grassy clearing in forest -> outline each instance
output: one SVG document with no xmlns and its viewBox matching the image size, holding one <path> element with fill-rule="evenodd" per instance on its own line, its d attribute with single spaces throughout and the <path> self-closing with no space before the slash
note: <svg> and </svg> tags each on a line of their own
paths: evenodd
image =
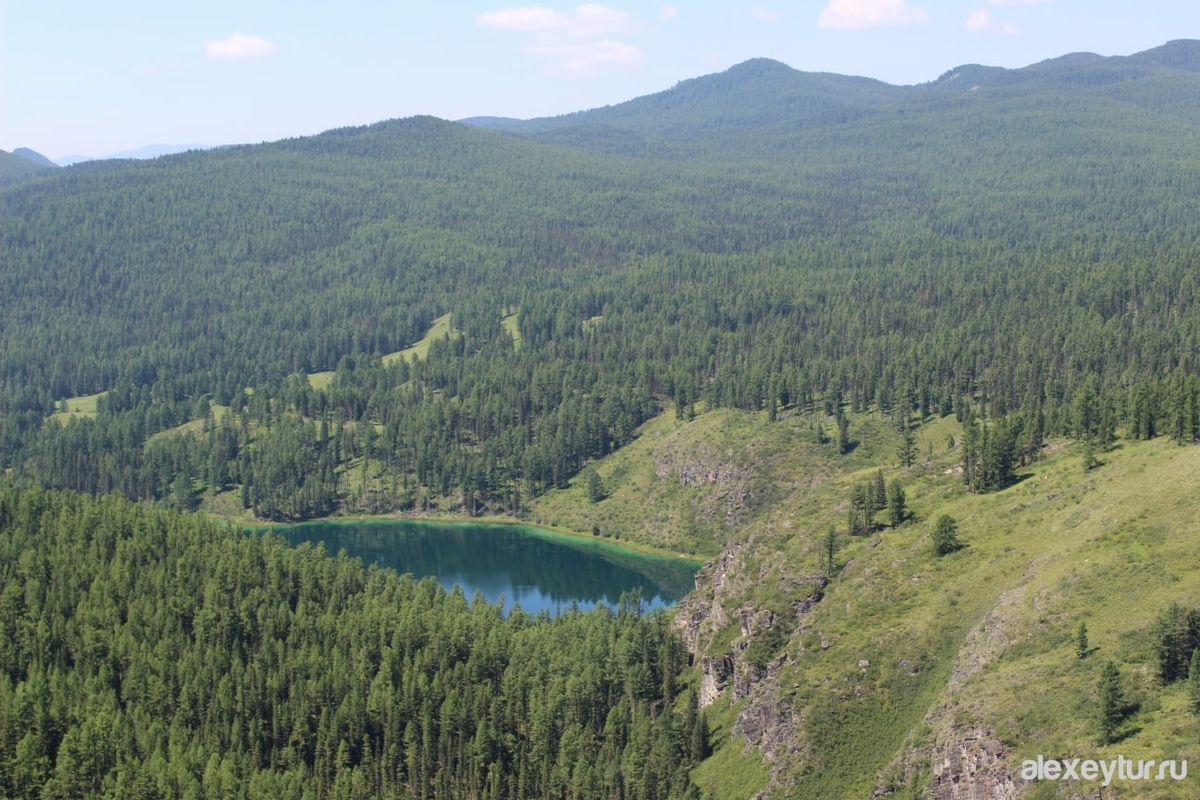
<svg viewBox="0 0 1200 800">
<path fill-rule="evenodd" d="M 447 335 L 452 337 L 458 335 L 451 324 L 451 313 L 446 313 L 434 320 L 431 326 L 420 340 L 407 348 L 383 355 L 382 360 L 385 365 L 396 363 L 401 360 L 411 361 L 414 357 L 421 359 L 426 359 L 430 347 L 433 342 Z M 331 383 L 335 375 L 334 369 L 307 374 L 308 381 L 313 388 L 319 391 L 324 391 Z M 519 332 L 516 339 L 519 343 Z"/>
<path fill-rule="evenodd" d="M 97 413 L 97 403 L 100 397 L 106 394 L 105 390 L 94 394 L 67 398 L 59 401 L 57 410 L 48 418 L 63 423 L 71 419 L 82 418 L 94 418 Z"/>
</svg>

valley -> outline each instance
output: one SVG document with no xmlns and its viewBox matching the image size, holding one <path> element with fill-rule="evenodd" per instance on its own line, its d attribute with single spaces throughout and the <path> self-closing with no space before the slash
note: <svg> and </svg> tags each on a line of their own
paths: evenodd
<svg viewBox="0 0 1200 800">
<path fill-rule="evenodd" d="M 963 64 L 927 83 L 903 86 L 754 59 L 624 103 L 544 119 L 408 117 L 261 144 L 62 167 L 0 153 L 0 765 L 0 797 L 625 799 L 652 800 L 1175 798 L 1200 796 L 1200 773 L 1175 782 L 1065 783 L 1024 777 L 1022 762 L 1039 757 L 1200 761 L 1200 358 L 1200 152 L 1200 41 L 1178 40 L 1124 57 L 1074 53 L 1014 69 Z"/>
</svg>

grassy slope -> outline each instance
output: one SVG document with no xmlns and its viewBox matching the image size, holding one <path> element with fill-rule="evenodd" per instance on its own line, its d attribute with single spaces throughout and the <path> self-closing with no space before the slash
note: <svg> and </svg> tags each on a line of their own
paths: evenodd
<svg viewBox="0 0 1200 800">
<path fill-rule="evenodd" d="M 749 800 L 766 787 L 769 779 L 769 770 L 754 750 L 748 746 L 743 746 L 740 741 L 730 739 L 737 712 L 736 706 L 724 696 L 705 711 L 709 726 L 710 740 L 716 745 L 712 755 L 692 770 L 692 778 L 704 797 L 725 800 Z"/>
<path fill-rule="evenodd" d="M 819 541 L 831 525 L 840 531 L 839 575 L 786 648 L 795 663 L 785 668 L 779 684 L 803 720 L 799 744 L 806 757 L 779 767 L 786 797 L 866 797 L 879 781 L 906 782 L 905 767 L 921 766 L 927 781 L 930 744 L 957 728 L 977 725 L 1009 749 L 1014 774 L 1022 757 L 1041 755 L 1200 759 L 1200 721 L 1187 711 L 1183 687 L 1157 687 L 1147 630 L 1169 602 L 1200 605 L 1200 505 L 1195 502 L 1195 475 L 1200 474 L 1200 447 L 1180 448 L 1162 440 L 1120 443 L 1094 472 L 1084 472 L 1076 444 L 1055 441 L 1014 487 L 989 495 L 966 494 L 946 437 L 962 433 L 953 418 L 933 421 L 921 429 L 919 464 L 905 471 L 895 465 L 895 434 L 876 417 L 854 417 L 852 433 L 860 445 L 845 457 L 812 442 L 808 420 L 789 416 L 769 424 L 763 416 L 721 409 L 682 423 L 670 412 L 650 421 L 636 441 L 596 465 L 610 496 L 596 505 L 586 502 L 583 477 L 537 501 L 535 515 L 552 524 L 586 531 L 594 523 L 630 538 L 685 548 L 687 535 L 698 536 L 696 549 L 707 554 L 728 538 L 750 542 L 740 575 L 733 576 L 722 603 L 729 610 L 749 601 L 759 608 L 787 609 L 794 600 L 781 577 L 819 572 Z M 847 496 L 852 485 L 873 475 L 877 467 L 905 482 L 914 518 L 898 529 L 851 541 L 844 534 Z M 1093 701 L 1100 671 L 1108 658 L 1121 665 L 1128 695 L 1141 704 L 1120 744 L 1104 748 L 1097 743 Z M 697 774 L 714 789 L 709 797 L 734 797 L 720 776 L 758 773 L 757 759 L 729 739 L 721 704 L 712 709 L 720 747 Z M 931 522 L 943 512 L 958 518 L 964 550 L 939 560 L 930 553 Z M 678 466 L 749 472 L 730 480 L 682 485 Z M 1095 651 L 1082 662 L 1074 654 L 1074 632 L 1086 620 Z M 1136 786 L 1136 797 L 1176 797 L 1181 786 Z M 736 622 L 715 636 L 709 652 L 718 653 L 739 635 Z M 729 518 L 731 484 L 753 488 Z M 1055 787 L 1039 786 L 1030 796 L 1041 796 Z"/>
<path fill-rule="evenodd" d="M 935 468 L 909 488 L 917 521 L 880 537 L 875 547 L 855 546 L 844 554 L 852 559 L 808 621 L 811 628 L 790 644 L 797 663 L 783 675 L 797 705 L 808 710 L 809 767 L 794 774 L 809 796 L 866 796 L 874 785 L 875 774 L 900 755 L 906 737 L 922 730 L 922 723 L 980 723 L 1013 749 L 1015 760 L 1038 753 L 1197 759 L 1199 722 L 1182 711 L 1179 688 L 1160 691 L 1151 680 L 1151 653 L 1144 634 L 1157 614 L 1172 601 L 1200 603 L 1200 573 L 1192 555 L 1200 544 L 1200 516 L 1193 498 L 1200 448 L 1176 448 L 1160 440 L 1127 444 L 1105 456 L 1105 466 L 1085 474 L 1075 448 L 1062 448 L 1034 466 L 1023 481 L 1000 493 L 978 496 L 963 494 L 958 477 Z M 1116 747 L 1098 747 L 1093 719 L 1093 695 L 1103 661 L 1112 658 L 1122 665 L 1130 693 L 1146 702 L 1128 727 L 1133 734 Z M 929 553 L 930 519 L 943 512 L 957 517 L 966 549 L 940 560 Z M 1096 652 L 1082 662 L 1074 656 L 1073 635 L 1080 619 L 1087 621 Z M 1170 798 L 1179 787 L 1158 787 L 1137 796 Z M 947 681 L 956 662 L 967 675 L 950 690 Z M 949 712 L 925 719 L 930 709 L 944 704 Z M 988 617 L 983 637 L 968 634 Z"/>
<path fill-rule="evenodd" d="M 445 336 L 455 336 L 455 331 L 451 323 L 451 316 L 449 312 L 435 319 L 430 327 L 419 341 L 404 349 L 383 355 L 382 360 L 386 366 L 402 360 L 410 361 L 414 358 L 425 359 L 433 342 Z M 307 374 L 310 385 L 315 389 L 320 390 L 327 389 L 334 377 L 336 371 L 330 370 Z"/>
<path fill-rule="evenodd" d="M 97 400 L 107 392 L 101 392 L 90 395 L 66 398 L 60 401 L 60 409 L 54 412 L 49 418 L 64 423 L 73 418 L 86 418 L 95 417 L 97 412 Z"/>
<path fill-rule="evenodd" d="M 205 420 L 201 418 L 195 418 L 172 428 L 165 429 L 153 434 L 147 438 L 146 444 L 156 441 L 167 439 L 177 435 L 184 435 L 199 436 L 203 434 Z M 214 401 L 210 401 L 210 407 L 212 411 L 214 422 L 220 423 L 230 411 L 230 406 L 218 404 Z"/>
<path fill-rule="evenodd" d="M 522 336 L 518 324 L 519 313 L 512 313 L 504 317 L 501 321 L 501 325 L 509 334 L 513 341 L 514 349 L 519 350 L 522 342 Z"/>
<path fill-rule="evenodd" d="M 816 446 L 808 417 L 785 416 L 771 424 L 762 416 L 720 408 L 688 422 L 677 420 L 672 409 L 644 424 L 637 439 L 594 465 L 603 483 L 607 497 L 596 504 L 587 502 L 586 471 L 573 479 L 567 489 L 552 491 L 537 499 L 532 508 L 535 521 L 583 532 L 598 526 L 602 533 L 678 551 L 712 556 L 737 533 L 768 517 L 787 531 L 791 520 L 779 514 L 793 500 L 802 504 L 824 481 L 846 465 L 865 467 L 872 463 L 881 436 L 877 419 L 864 417 L 863 428 L 851 431 L 863 444 L 847 457 L 836 456 L 832 445 Z M 823 420 L 824 431 L 836 430 L 831 419 Z"/>
<path fill-rule="evenodd" d="M 451 324 L 451 315 L 447 313 L 435 319 L 423 338 L 411 346 L 402 350 L 387 354 L 382 357 L 385 365 L 394 363 L 400 360 L 406 360 L 410 361 L 414 358 L 425 359 L 433 342 L 446 336 L 453 336 L 455 332 Z"/>
</svg>

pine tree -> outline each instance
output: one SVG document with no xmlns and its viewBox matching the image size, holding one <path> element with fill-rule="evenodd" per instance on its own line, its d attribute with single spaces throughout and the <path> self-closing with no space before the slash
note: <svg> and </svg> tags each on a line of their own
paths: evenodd
<svg viewBox="0 0 1200 800">
<path fill-rule="evenodd" d="M 1030 465 L 1038 459 L 1043 443 L 1045 420 L 1040 402 L 1028 416 L 1025 431 L 1025 437 L 1022 445 L 1021 460 L 1022 465 Z"/>
<path fill-rule="evenodd" d="M 697 716 L 696 723 L 691 732 L 690 754 L 694 763 L 699 763 L 709 756 L 710 751 L 708 723 L 704 712 L 700 711 Z"/>
<path fill-rule="evenodd" d="M 1079 659 L 1085 659 L 1089 653 L 1089 646 L 1088 633 L 1086 623 L 1081 621 L 1077 630 L 1076 639 L 1076 654 Z"/>
<path fill-rule="evenodd" d="M 826 574 L 829 578 L 833 578 L 835 565 L 835 556 L 838 548 L 836 528 L 830 526 L 823 543 L 823 552 Z"/>
<path fill-rule="evenodd" d="M 1200 647 L 1197 647 L 1192 653 L 1189 664 L 1188 688 L 1189 700 L 1189 706 L 1193 713 L 1200 714 Z"/>
<path fill-rule="evenodd" d="M 916 459 L 916 432 L 907 419 L 903 419 L 900 424 L 900 441 L 898 449 L 898 456 L 900 464 L 905 467 L 911 467 Z"/>
<path fill-rule="evenodd" d="M 962 548 L 957 536 L 957 521 L 949 515 L 941 515 L 937 521 L 933 533 L 933 542 L 935 554 L 939 556 L 943 556 Z"/>
<path fill-rule="evenodd" d="M 874 477 L 872 487 L 872 508 L 876 512 L 887 507 L 887 490 L 883 472 L 879 468 Z"/>
<path fill-rule="evenodd" d="M 851 444 L 849 433 L 849 421 L 842 410 L 839 408 L 837 413 L 836 420 L 838 432 L 837 444 L 840 453 L 844 454 L 849 452 Z"/>
<path fill-rule="evenodd" d="M 962 471 L 964 483 L 968 491 L 973 492 L 977 491 L 981 480 L 978 455 L 979 447 L 979 430 L 970 414 L 964 424 L 964 431 L 962 447 Z"/>
<path fill-rule="evenodd" d="M 597 471 L 593 469 L 588 472 L 586 485 L 587 495 L 590 503 L 597 503 L 605 499 L 606 495 L 603 483 Z"/>
<path fill-rule="evenodd" d="M 1094 437 L 1088 436 L 1084 441 L 1082 455 L 1082 460 L 1084 471 L 1091 471 L 1097 468 L 1101 464 L 1096 456 L 1096 447 Z"/>
<path fill-rule="evenodd" d="M 870 483 L 859 483 L 853 487 L 851 494 L 848 515 L 848 531 L 850 536 L 859 536 L 869 533 L 873 525 L 873 518 L 876 512 L 874 489 Z"/>
<path fill-rule="evenodd" d="M 1099 431 L 1100 415 L 1100 405 L 1098 391 L 1098 381 L 1095 374 L 1090 374 L 1076 394 L 1072 408 L 1073 416 L 1072 425 L 1075 435 L 1080 438 L 1090 438 L 1096 436 Z"/>
<path fill-rule="evenodd" d="M 888 488 L 888 503 L 889 515 L 892 527 L 897 527 L 907 519 L 906 496 L 903 487 L 899 479 L 893 479 Z"/>
<path fill-rule="evenodd" d="M 1115 741 L 1116 732 L 1124 718 L 1124 699 L 1119 671 L 1115 663 L 1109 661 L 1105 666 L 1099 683 L 1099 697 L 1098 720 L 1103 744 L 1108 744 Z"/>
</svg>

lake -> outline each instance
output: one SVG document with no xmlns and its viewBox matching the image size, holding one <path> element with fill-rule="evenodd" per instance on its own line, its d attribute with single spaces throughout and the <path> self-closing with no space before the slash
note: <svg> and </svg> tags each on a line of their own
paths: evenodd
<svg viewBox="0 0 1200 800">
<path fill-rule="evenodd" d="M 506 614 L 516 603 L 530 615 L 545 611 L 553 616 L 575 605 L 584 610 L 603 604 L 615 607 L 623 593 L 638 590 L 649 609 L 670 607 L 693 587 L 693 576 L 700 563 L 638 553 L 609 543 L 562 535 L 529 526 L 497 524 L 449 523 L 409 520 L 374 520 L 339 522 L 313 522 L 267 528 L 296 546 L 304 542 L 323 543 L 329 553 L 344 551 L 349 556 L 419 578 L 433 575 L 446 589 L 459 585 L 469 600 L 478 591 L 492 604 L 503 599 Z"/>
</svg>

